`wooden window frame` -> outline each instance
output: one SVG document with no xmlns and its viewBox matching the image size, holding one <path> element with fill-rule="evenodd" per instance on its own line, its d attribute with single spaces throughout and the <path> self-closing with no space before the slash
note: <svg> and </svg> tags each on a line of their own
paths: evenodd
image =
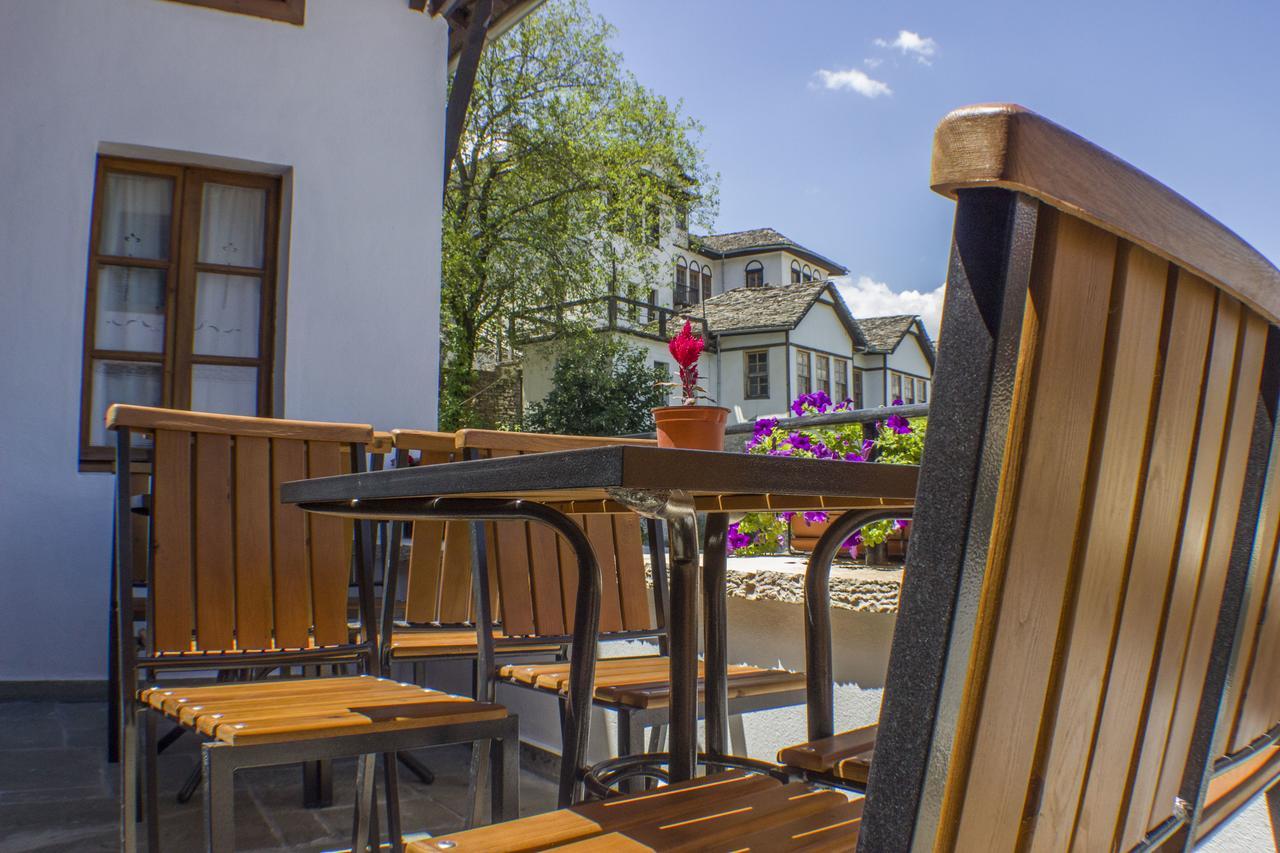
<svg viewBox="0 0 1280 853">
<path fill-rule="evenodd" d="M 763 264 L 758 261 L 751 261 L 746 266 L 744 270 L 744 286 L 749 287 L 764 287 L 764 273 Z M 756 273 L 757 282 L 752 284 L 752 273 Z"/>
<path fill-rule="evenodd" d="M 895 371 L 890 371 L 889 378 L 889 398 L 886 402 L 886 405 L 892 405 L 894 400 L 901 399 L 905 401 L 903 394 L 904 381 L 905 377 L 902 374 Z M 894 383 L 897 382 L 897 392 L 894 394 Z"/>
<path fill-rule="evenodd" d="M 840 403 L 849 398 L 849 364 L 846 359 L 834 358 L 832 364 L 832 387 L 834 392 L 837 387 L 842 389 L 839 394 L 833 394 L 833 403 Z"/>
<path fill-rule="evenodd" d="M 170 0 L 175 2 L 283 22 L 299 26 L 304 26 L 306 0 Z"/>
<path fill-rule="evenodd" d="M 916 395 L 917 403 L 923 404 L 928 402 L 929 392 L 928 388 L 929 384 L 928 380 L 922 379 L 916 379 L 917 387 L 917 391 Z"/>
<path fill-rule="evenodd" d="M 143 362 L 162 365 L 162 406 L 189 410 L 191 403 L 191 369 L 196 364 L 255 367 L 258 371 L 257 416 L 272 416 L 274 403 L 275 335 L 281 186 L 279 177 L 126 158 L 99 156 L 94 179 L 83 334 L 80 409 L 79 464 L 81 471 L 113 471 L 115 450 L 111 447 L 90 445 L 92 409 L 92 366 L 95 359 Z M 99 350 L 95 345 L 98 275 L 104 265 L 159 269 L 165 271 L 165 344 L 160 353 Z M 169 178 L 173 183 L 168 259 L 161 260 L 104 255 L 98 252 L 107 173 L 120 173 Z M 255 358 L 195 354 L 193 350 L 197 279 L 200 272 L 250 276 L 261 279 L 258 354 Z M 205 263 L 198 260 L 199 227 L 202 215 L 203 187 L 207 182 L 266 190 L 262 268 L 254 268 Z"/>
<path fill-rule="evenodd" d="M 812 354 L 809 350 L 796 349 L 796 373 L 797 397 L 801 394 L 813 393 Z"/>
<path fill-rule="evenodd" d="M 815 363 L 814 384 L 815 390 L 823 391 L 830 398 L 832 389 L 831 376 L 832 376 L 831 361 L 831 357 L 827 355 L 818 353 L 815 358 Z M 825 371 L 825 381 L 823 377 Z"/>
<path fill-rule="evenodd" d="M 853 366 L 850 375 L 850 386 L 851 390 L 850 397 L 854 409 L 861 409 L 865 406 L 864 387 L 864 371 L 860 368 Z"/>
<path fill-rule="evenodd" d="M 701 300 L 704 301 L 711 298 L 713 285 L 711 268 L 706 265 L 702 265 L 701 270 Z"/>
<path fill-rule="evenodd" d="M 790 266 L 790 284 L 799 284 L 802 280 L 802 274 L 800 265 L 798 261 L 793 260 Z"/>
<path fill-rule="evenodd" d="M 751 400 L 768 399 L 770 395 L 769 368 L 768 361 L 769 349 L 743 351 L 744 375 L 744 399 Z M 763 375 L 752 372 L 751 356 L 763 356 Z M 763 389 L 752 392 L 752 378 L 759 380 L 758 387 Z"/>
</svg>

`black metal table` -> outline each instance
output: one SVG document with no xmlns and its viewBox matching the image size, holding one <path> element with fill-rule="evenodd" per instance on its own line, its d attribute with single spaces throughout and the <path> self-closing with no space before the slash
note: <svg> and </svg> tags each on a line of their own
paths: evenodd
<svg viewBox="0 0 1280 853">
<path fill-rule="evenodd" d="M 762 511 L 831 510 L 845 513 L 818 542 L 806 581 L 812 596 L 806 615 L 809 680 L 810 734 L 831 729 L 830 636 L 825 603 L 829 564 L 841 542 L 856 528 L 875 519 L 907 515 L 915 501 L 917 466 L 847 463 L 732 453 L 620 445 L 353 474 L 286 483 L 281 498 L 308 511 L 363 519 L 400 520 L 447 518 L 480 521 L 517 519 L 547 524 L 566 538 L 580 563 L 560 783 L 561 806 L 569 804 L 582 777 L 595 672 L 601 579 L 595 556 L 583 532 L 567 514 L 635 512 L 666 521 L 671 530 L 669 650 L 670 654 L 669 775 L 674 782 L 694 776 L 696 760 L 699 551 L 696 514 L 708 512 L 706 549 L 701 565 L 704 588 L 706 753 L 727 756 L 727 642 L 725 609 L 726 529 L 729 514 Z M 480 653 L 492 652 L 492 634 L 478 629 Z"/>
</svg>

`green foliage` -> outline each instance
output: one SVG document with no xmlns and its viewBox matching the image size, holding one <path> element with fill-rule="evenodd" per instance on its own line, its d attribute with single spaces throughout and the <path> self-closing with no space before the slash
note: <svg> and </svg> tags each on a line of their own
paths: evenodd
<svg viewBox="0 0 1280 853">
<path fill-rule="evenodd" d="M 666 371 L 649 365 L 642 349 L 628 346 L 618 338 L 602 334 L 575 337 L 566 342 L 555 364 L 552 390 L 542 401 L 530 407 L 525 416 L 525 428 L 535 432 L 609 436 L 651 431 L 654 427 L 650 409 L 667 404 L 667 391 L 658 385 L 667 379 Z"/>
<path fill-rule="evenodd" d="M 733 549 L 734 556 L 765 556 L 777 553 L 785 547 L 788 523 L 781 515 L 766 513 L 752 513 L 746 515 L 737 522 L 737 533 L 751 538 L 750 544 Z"/>
<path fill-rule="evenodd" d="M 629 297 L 645 296 L 659 274 L 651 258 L 654 228 L 666 229 L 674 212 L 673 199 L 682 199 L 694 219 L 707 223 L 715 204 L 715 182 L 706 172 L 696 140 L 700 125 L 680 114 L 680 108 L 641 86 L 622 66 L 622 56 L 610 48 L 611 26 L 591 13 L 585 0 L 552 0 L 484 49 L 458 153 L 451 165 L 444 200 L 441 314 L 442 325 L 441 426 L 447 430 L 467 425 L 476 353 L 500 345 L 506 319 L 516 311 L 614 292 Z"/>
</svg>

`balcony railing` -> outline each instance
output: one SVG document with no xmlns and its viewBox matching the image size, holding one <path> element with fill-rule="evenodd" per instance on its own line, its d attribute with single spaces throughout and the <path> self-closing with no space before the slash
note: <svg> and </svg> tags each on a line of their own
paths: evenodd
<svg viewBox="0 0 1280 853">
<path fill-rule="evenodd" d="M 526 309 L 511 316 L 508 327 L 509 341 L 518 346 L 556 339 L 570 325 L 585 326 L 599 332 L 623 332 L 652 340 L 666 342 L 679 330 L 676 320 L 679 310 L 617 295 L 607 295 Z M 715 350 L 705 319 L 690 317 L 695 329 L 707 342 L 707 350 Z"/>
</svg>

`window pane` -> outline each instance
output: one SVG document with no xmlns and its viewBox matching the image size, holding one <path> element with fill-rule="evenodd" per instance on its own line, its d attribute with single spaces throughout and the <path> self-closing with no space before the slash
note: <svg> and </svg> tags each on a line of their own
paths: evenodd
<svg viewBox="0 0 1280 853">
<path fill-rule="evenodd" d="M 104 419 L 107 408 L 114 403 L 159 406 L 162 402 L 162 366 L 158 363 L 94 360 L 92 367 L 92 406 L 90 414 L 90 444 L 96 446 L 110 445 L 105 428 Z M 135 434 L 134 444 L 142 444 L 146 442 Z"/>
<path fill-rule="evenodd" d="M 97 349 L 160 353 L 165 349 L 165 272 L 161 270 L 104 266 L 99 270 L 97 286 L 94 344 Z"/>
<path fill-rule="evenodd" d="M 200 411 L 252 416 L 257 414 L 257 367 L 196 364 L 192 366 L 192 410 Z"/>
<path fill-rule="evenodd" d="M 98 254 L 164 260 L 169 258 L 169 249 L 173 184 L 171 178 L 118 173 L 107 173 L 105 183 L 105 195 L 101 210 L 100 230 Z"/>
<path fill-rule="evenodd" d="M 204 185 L 199 244 L 199 262 L 262 268 L 264 253 L 264 229 L 266 202 L 266 190 L 208 183 Z"/>
<path fill-rule="evenodd" d="M 254 358 L 259 354 L 259 321 L 261 310 L 261 280 L 255 277 L 201 273 L 197 274 L 197 291 L 193 350 L 196 354 Z"/>
</svg>

